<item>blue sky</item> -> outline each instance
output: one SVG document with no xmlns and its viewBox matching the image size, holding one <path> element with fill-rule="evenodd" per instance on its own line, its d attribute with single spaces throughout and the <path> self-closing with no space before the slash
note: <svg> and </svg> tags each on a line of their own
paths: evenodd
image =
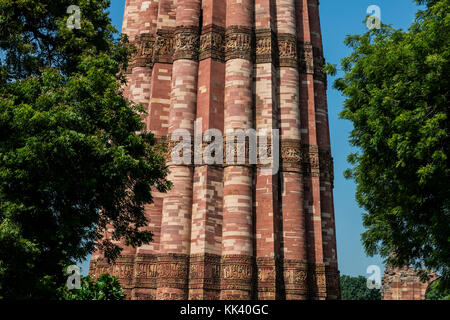
<svg viewBox="0 0 450 320">
<path fill-rule="evenodd" d="M 361 219 L 363 211 L 355 201 L 355 184 L 351 181 L 344 179 L 343 172 L 349 165 L 346 160 L 347 155 L 355 150 L 348 144 L 348 137 L 352 127 L 349 121 L 339 119 L 338 114 L 341 110 L 344 99 L 338 91 L 332 89 L 333 78 L 329 78 L 328 103 L 331 138 L 335 169 L 335 185 L 334 194 L 339 267 L 341 273 L 353 276 L 361 275 L 368 276 L 365 271 L 369 265 L 379 265 L 383 272 L 382 259 L 379 257 L 367 257 L 360 241 L 360 235 L 364 230 Z M 410 0 L 346 0 L 342 1 L 332 0 L 320 0 L 320 10 L 325 59 L 331 63 L 338 64 L 340 60 L 351 52 L 343 43 L 346 35 L 353 34 L 361 34 L 367 31 L 366 25 L 362 22 L 365 18 L 367 8 L 371 5 L 380 6 L 382 23 L 391 24 L 396 28 L 401 28 L 406 30 L 414 18 L 418 7 Z M 111 0 L 110 16 L 114 25 L 121 29 L 125 0 Z M 82 273 L 87 275 L 88 267 L 88 260 L 82 264 Z"/>
</svg>

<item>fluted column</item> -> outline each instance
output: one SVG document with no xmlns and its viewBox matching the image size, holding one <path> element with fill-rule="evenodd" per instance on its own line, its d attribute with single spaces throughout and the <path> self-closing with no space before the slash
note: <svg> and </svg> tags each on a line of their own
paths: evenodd
<svg viewBox="0 0 450 320">
<path fill-rule="evenodd" d="M 319 157 L 319 150 L 317 138 L 316 116 L 315 107 L 316 99 L 314 85 L 314 62 L 312 38 L 312 32 L 310 26 L 310 0 L 302 0 L 297 3 L 298 15 L 297 24 L 300 55 L 300 107 L 302 152 L 302 156 L 305 167 L 304 178 L 304 207 L 306 219 L 307 241 L 308 277 L 309 298 L 314 299 L 326 299 L 326 287 L 325 268 L 323 256 L 322 233 L 321 197 L 320 184 Z"/>
<path fill-rule="evenodd" d="M 143 48 L 151 42 L 153 29 L 152 28 L 152 21 L 156 21 L 157 13 L 158 3 L 154 1 L 150 1 L 148 6 L 142 6 L 141 1 L 135 0 L 126 0 L 122 32 L 128 35 L 130 42 L 136 46 L 137 51 L 131 60 L 126 74 L 127 80 L 127 84 L 124 88 L 124 97 L 136 104 L 141 104 L 147 112 L 148 111 L 150 95 L 152 66 L 151 65 L 151 57 L 145 55 Z M 127 246 L 122 241 L 121 246 L 123 250 L 113 269 L 117 267 L 120 270 L 131 270 L 128 272 L 119 272 L 119 280 L 128 298 L 135 298 L 136 279 L 133 277 L 135 273 L 134 265 L 136 256 L 141 248 L 134 248 Z M 142 114 L 142 120 L 146 123 L 146 115 Z M 151 219 L 146 209 L 147 220 Z M 142 229 L 148 229 L 147 227 Z"/>
<path fill-rule="evenodd" d="M 222 233 L 223 170 L 221 163 L 208 163 L 204 161 L 196 163 L 194 173 L 190 264 L 189 287 L 189 299 L 202 300 L 216 300 L 220 298 L 220 265 Z M 201 32 L 197 95 L 197 109 L 198 133 L 204 133 L 211 128 L 223 132 L 224 120 L 224 91 L 225 73 L 224 50 L 225 26 L 225 1 L 202 0 L 203 15 Z M 202 151 L 205 152 L 211 141 L 203 141 L 204 147 Z"/>
<path fill-rule="evenodd" d="M 257 298 L 263 300 L 272 300 L 278 297 L 277 290 L 277 264 L 279 256 L 279 200 L 278 195 L 279 177 L 278 172 L 271 171 L 270 164 L 258 163 L 255 175 L 255 235 L 257 276 Z M 254 90 L 256 129 L 261 135 L 265 130 L 268 136 L 266 140 L 271 143 L 272 131 L 279 128 L 278 91 L 279 87 L 276 68 L 277 60 L 277 51 L 275 21 L 275 0 L 255 0 L 255 23 L 256 61 L 254 68 Z"/>
<path fill-rule="evenodd" d="M 227 162 L 224 169 L 224 190 L 223 213 L 221 291 L 221 299 L 250 299 L 252 295 L 253 261 L 253 234 L 252 211 L 252 168 L 246 164 L 240 165 L 231 164 Z M 226 54 L 225 87 L 224 122 L 225 135 L 229 135 L 228 130 L 240 129 L 245 130 L 253 127 L 252 98 L 252 87 L 253 65 L 251 58 L 251 36 L 253 5 L 253 0 L 227 0 L 226 5 Z"/>
<path fill-rule="evenodd" d="M 308 5 L 309 21 L 311 40 L 313 51 L 314 75 L 315 109 L 317 140 L 319 152 L 320 187 L 321 193 L 320 197 L 322 229 L 322 240 L 324 264 L 325 264 L 327 299 L 336 299 L 340 297 L 339 273 L 337 263 L 336 238 L 333 197 L 333 161 L 331 154 L 328 112 L 327 107 L 326 88 L 327 84 L 326 77 L 322 69 L 325 62 L 323 55 L 319 10 L 319 1 L 315 0 L 309 0 Z"/>
<path fill-rule="evenodd" d="M 172 190 L 165 196 L 163 204 L 163 213 L 161 229 L 161 239 L 160 254 L 158 258 L 158 280 L 157 299 L 188 299 L 188 293 L 189 255 L 190 251 L 193 172 L 192 164 L 179 164 L 170 159 L 168 163 L 170 172 L 168 178 L 173 184 Z M 176 5 L 176 26 L 174 34 L 174 47 L 170 112 L 168 133 L 170 140 L 172 134 L 177 130 L 182 129 L 188 131 L 192 137 L 194 130 L 194 121 L 196 116 L 198 59 L 200 0 L 177 0 Z"/>
<path fill-rule="evenodd" d="M 282 161 L 282 214 L 283 238 L 282 244 L 283 254 L 284 283 L 286 299 L 306 299 L 308 294 L 307 273 L 306 238 L 305 214 L 303 202 L 304 189 L 301 156 L 300 111 L 297 39 L 295 0 L 279 0 L 277 4 L 277 18 L 278 42 L 280 53 L 280 65 L 279 69 L 280 85 L 280 109 Z"/>
</svg>

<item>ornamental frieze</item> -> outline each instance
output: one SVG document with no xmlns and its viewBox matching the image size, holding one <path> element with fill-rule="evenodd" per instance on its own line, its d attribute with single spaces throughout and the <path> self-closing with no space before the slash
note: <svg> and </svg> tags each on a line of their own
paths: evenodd
<svg viewBox="0 0 450 320">
<path fill-rule="evenodd" d="M 299 63 L 299 71 L 302 73 L 310 74 L 314 74 L 314 61 L 313 46 L 311 42 L 299 42 L 298 46 L 299 48 L 299 57 L 300 55 Z"/>
<path fill-rule="evenodd" d="M 339 270 L 335 269 L 337 268 L 332 268 L 328 266 L 326 266 L 326 281 L 328 290 L 335 294 L 337 295 L 335 296 L 339 296 L 340 285 L 339 278 L 340 280 L 340 275 Z"/>
<path fill-rule="evenodd" d="M 158 258 L 158 277 L 157 279 L 158 287 L 164 286 L 165 287 L 183 289 L 187 289 L 188 283 L 188 272 L 189 256 L 180 254 L 161 254 Z"/>
<path fill-rule="evenodd" d="M 326 294 L 327 290 L 326 276 L 325 265 L 323 264 L 312 264 L 308 265 L 308 276 L 309 288 L 311 288 L 311 294 L 315 296 L 321 296 L 322 294 Z"/>
<path fill-rule="evenodd" d="M 333 159 L 331 155 L 330 151 L 322 150 L 320 150 L 319 154 L 320 172 L 320 176 L 324 181 L 328 181 L 332 183 L 333 183 L 334 179 L 334 170 Z"/>
<path fill-rule="evenodd" d="M 314 78 L 317 80 L 322 81 L 322 82 L 326 80 L 326 75 L 323 69 L 325 65 L 325 60 L 321 51 L 319 48 L 313 48 L 314 64 Z"/>
<path fill-rule="evenodd" d="M 288 171 L 301 172 L 304 160 L 302 156 L 302 151 L 300 143 L 298 140 L 282 140 L 281 143 L 281 163 L 283 171 Z"/>
<path fill-rule="evenodd" d="M 286 259 L 283 266 L 284 274 L 283 274 L 286 293 L 288 295 L 296 295 L 306 297 L 308 293 L 308 267 L 307 263 L 299 260 L 294 260 Z"/>
<path fill-rule="evenodd" d="M 274 258 L 257 257 L 256 259 L 258 287 L 258 293 L 271 293 L 273 294 L 268 296 L 275 298 L 276 290 L 277 285 L 280 285 L 280 279 L 277 278 L 277 274 L 280 270 L 279 266 Z"/>
<path fill-rule="evenodd" d="M 261 30 L 256 30 L 255 34 L 256 50 L 256 64 L 265 63 L 276 63 L 276 57 L 277 49 L 276 45 L 275 34 L 269 29 L 259 29 Z"/>
<path fill-rule="evenodd" d="M 158 274 L 158 268 L 156 258 L 155 261 L 151 262 L 136 262 L 135 273 L 135 277 L 138 278 L 149 279 L 153 279 L 157 278 Z"/>
<path fill-rule="evenodd" d="M 221 62 L 225 62 L 225 29 L 221 27 L 214 25 L 209 25 L 203 28 L 201 37 L 200 38 L 200 54 L 199 59 L 202 60 L 210 58 Z"/>
<path fill-rule="evenodd" d="M 205 254 L 197 254 L 195 255 L 191 255 L 190 260 L 189 285 L 189 289 L 200 289 L 204 288 L 207 289 L 220 290 L 220 272 L 221 268 L 220 263 L 221 259 L 219 255 Z"/>
<path fill-rule="evenodd" d="M 156 296 L 155 294 L 152 294 L 152 292 L 145 293 L 141 293 L 139 292 L 134 294 L 134 299 L 137 300 L 155 300 Z"/>
<path fill-rule="evenodd" d="M 198 60 L 199 52 L 199 45 L 200 41 L 199 34 L 199 28 L 190 26 L 189 27 L 183 26 L 179 26 L 175 28 L 174 37 L 174 50 L 173 59 L 174 61 L 180 59 Z"/>
<path fill-rule="evenodd" d="M 131 57 L 128 72 L 130 72 L 132 68 L 137 67 L 152 67 L 153 63 L 153 53 L 155 42 L 155 38 L 153 34 L 145 33 L 147 34 L 141 34 L 136 36 L 135 40 L 133 43 L 136 50 Z"/>
<path fill-rule="evenodd" d="M 153 63 L 172 63 L 173 59 L 174 45 L 174 33 L 172 29 L 161 29 L 157 31 L 154 48 L 153 53 Z"/>
<path fill-rule="evenodd" d="M 253 257 L 246 256 L 240 255 L 223 255 L 221 261 L 221 290 L 242 290 L 250 292 L 252 287 L 253 269 Z"/>
<path fill-rule="evenodd" d="M 296 290 L 305 289 L 306 291 L 307 285 L 308 267 L 307 263 L 299 260 L 288 260 L 287 258 L 284 262 L 284 277 L 287 290 L 288 289 L 298 289 Z"/>
<path fill-rule="evenodd" d="M 302 159 L 304 160 L 303 165 L 303 170 L 305 175 L 310 175 L 314 177 L 319 177 L 320 175 L 319 149 L 317 145 L 308 145 L 304 144 L 303 146 L 302 144 Z"/>
<path fill-rule="evenodd" d="M 225 60 L 227 61 L 233 59 L 243 59 L 247 60 L 252 61 L 252 41 L 252 29 L 250 28 L 239 26 L 232 26 L 226 29 L 225 40 Z"/>
<path fill-rule="evenodd" d="M 201 60 L 210 58 L 220 61 L 240 58 L 252 61 L 255 56 L 256 63 L 270 63 L 283 67 L 299 67 L 301 72 L 313 74 L 317 80 L 326 81 L 326 76 L 322 69 L 325 63 L 321 50 L 314 47 L 311 42 L 298 42 L 295 35 L 283 33 L 275 34 L 271 29 L 264 29 L 254 30 L 250 28 L 239 26 L 232 26 L 226 29 L 215 25 L 208 25 L 201 30 L 203 34 L 199 35 L 199 28 L 192 26 L 179 26 L 174 29 L 159 29 L 155 35 L 147 33 L 138 35 L 133 42 L 136 50 L 130 61 L 128 72 L 134 67 L 152 67 L 154 63 L 171 63 L 178 59 Z"/>
<path fill-rule="evenodd" d="M 296 36 L 291 34 L 278 34 L 277 38 L 278 42 L 279 64 L 280 67 L 291 67 L 296 68 L 298 64 L 298 58 L 297 43 Z"/>
</svg>

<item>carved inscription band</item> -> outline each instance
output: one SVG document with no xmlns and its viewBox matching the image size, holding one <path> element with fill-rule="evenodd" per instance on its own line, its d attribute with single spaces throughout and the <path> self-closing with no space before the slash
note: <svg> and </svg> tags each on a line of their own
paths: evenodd
<svg viewBox="0 0 450 320">
<path fill-rule="evenodd" d="M 134 67 L 150 67 L 155 63 L 171 63 L 179 59 L 202 60 L 210 58 L 222 62 L 233 59 L 244 59 L 260 63 L 272 63 L 277 66 L 299 68 L 300 72 L 314 75 L 317 80 L 325 81 L 326 77 L 322 70 L 325 62 L 321 50 L 312 46 L 312 42 L 298 42 L 295 35 L 283 33 L 275 33 L 269 29 L 255 29 L 239 26 L 231 26 L 226 29 L 215 25 L 208 25 L 200 31 L 198 27 L 189 27 L 181 26 L 170 29 L 159 29 L 156 34 L 143 34 L 136 36 L 133 42 L 136 48 L 134 55 L 131 60 L 129 72 Z"/>
<path fill-rule="evenodd" d="M 295 172 L 302 173 L 306 176 L 320 177 L 324 181 L 334 182 L 334 170 L 333 159 L 330 151 L 319 149 L 317 145 L 302 144 L 297 140 L 282 140 L 279 153 L 280 159 L 281 170 L 285 172 Z M 244 142 L 235 140 L 233 145 L 227 146 L 227 138 L 225 137 L 222 142 L 222 148 L 217 148 L 215 142 L 210 143 L 202 142 L 200 147 L 195 147 L 194 140 L 184 142 L 174 141 L 167 141 L 161 140 L 167 151 L 165 155 L 166 162 L 170 165 L 172 164 L 172 153 L 174 150 L 180 159 L 186 156 L 188 161 L 185 165 L 193 166 L 195 164 L 194 157 L 194 152 L 203 155 L 210 148 L 218 152 L 222 152 L 223 158 L 223 164 L 214 164 L 222 167 L 239 165 L 244 166 L 250 166 L 256 162 L 251 161 L 251 155 L 249 151 L 249 141 L 245 140 Z M 266 154 L 269 159 L 272 155 L 272 146 L 271 141 L 269 138 L 266 143 Z M 260 161 L 260 152 L 255 153 L 257 166 L 268 166 Z M 239 155 L 243 156 L 243 161 L 238 160 Z M 210 151 L 206 153 L 213 155 Z"/>
</svg>

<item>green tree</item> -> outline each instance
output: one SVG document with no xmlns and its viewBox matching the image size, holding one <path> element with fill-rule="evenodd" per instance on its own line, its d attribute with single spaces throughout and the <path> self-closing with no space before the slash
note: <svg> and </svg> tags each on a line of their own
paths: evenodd
<svg viewBox="0 0 450 320">
<path fill-rule="evenodd" d="M 68 290 L 66 286 L 64 290 L 63 296 L 65 300 L 124 300 L 125 296 L 123 292 L 119 282 L 117 278 L 108 274 L 102 274 L 96 280 L 88 276 L 82 277 L 81 280 L 81 289 Z"/>
<path fill-rule="evenodd" d="M 151 187 L 163 192 L 170 187 L 163 155 L 152 134 L 145 131 L 139 115 L 144 110 L 123 98 L 121 88 L 125 82 L 124 71 L 131 53 L 127 40 L 119 37 L 108 16 L 109 0 L 0 0 L 0 298 L 57 298 L 58 287 L 65 283 L 64 267 L 82 260 L 98 246 L 112 262 L 122 251 L 115 243 L 120 240 L 128 245 L 137 246 L 152 240 L 152 233 L 141 229 L 147 223 L 143 205 L 152 202 Z M 81 29 L 69 29 L 67 7 L 77 4 L 81 11 Z M 107 227 L 113 229 L 108 239 L 101 240 Z"/>
<path fill-rule="evenodd" d="M 426 294 L 426 300 L 450 300 L 450 289 L 442 287 L 442 284 L 439 278 L 438 280 L 433 281 L 429 287 L 428 288 Z"/>
<path fill-rule="evenodd" d="M 347 275 L 343 275 L 340 277 L 341 285 L 341 294 L 342 300 L 381 300 L 381 293 L 380 289 L 369 289 L 367 286 L 367 280 L 364 276 L 352 277 Z"/>
<path fill-rule="evenodd" d="M 440 272 L 445 287 L 449 287 L 450 273 L 450 186 L 448 116 L 449 104 L 450 0 L 418 1 L 427 4 L 426 9 L 418 12 L 416 20 L 406 32 L 387 26 L 372 30 L 363 35 L 348 36 L 345 42 L 354 51 L 341 62 L 346 75 L 335 81 L 334 86 L 346 96 L 341 118 L 350 120 L 354 126 L 349 141 L 359 150 L 348 158 L 353 167 L 345 175 L 354 179 L 357 184 L 356 200 L 367 211 L 363 216 L 363 224 L 367 229 L 361 237 L 368 255 L 380 254 L 386 258 L 386 262 L 396 266 L 409 265 L 418 268 L 425 267 Z"/>
</svg>

